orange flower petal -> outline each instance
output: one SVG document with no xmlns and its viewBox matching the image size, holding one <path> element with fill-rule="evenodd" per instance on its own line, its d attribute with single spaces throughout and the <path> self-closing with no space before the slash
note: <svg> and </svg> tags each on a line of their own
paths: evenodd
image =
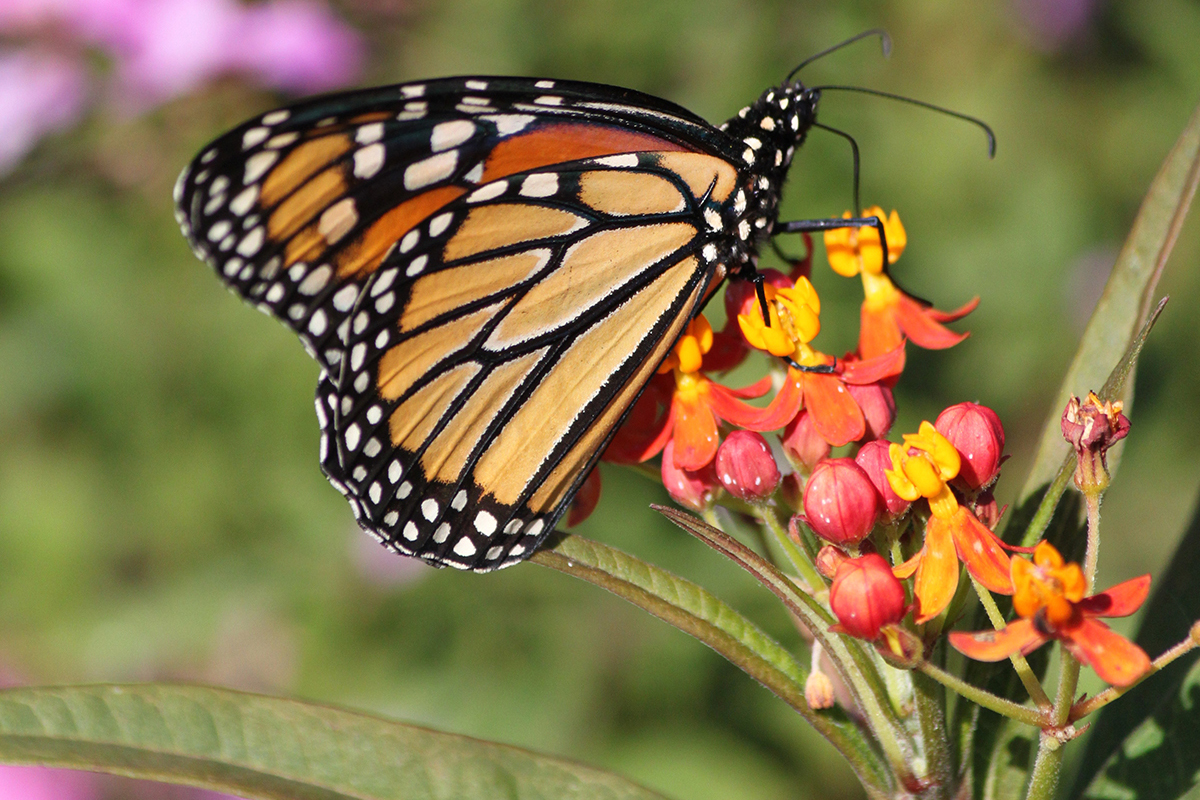
<svg viewBox="0 0 1200 800">
<path fill-rule="evenodd" d="M 765 408 L 754 409 L 754 413 L 738 419 L 726 417 L 731 422 L 749 430 L 760 432 L 780 429 L 790 422 L 802 409 L 804 396 L 804 374 L 790 368 L 783 385 L 777 394 Z"/>
<path fill-rule="evenodd" d="M 969 511 L 961 505 L 952 519 L 954 542 L 959 557 L 963 561 L 971 575 L 992 592 L 1009 595 L 1013 594 L 1013 583 L 1011 577 L 1011 560 L 1000 546 L 998 538 Z"/>
<path fill-rule="evenodd" d="M 937 321 L 930 313 L 931 307 L 920 303 L 910 296 L 900 293 L 892 309 L 896 323 L 912 343 L 926 349 L 946 349 L 964 340 L 970 334 L 954 332 Z"/>
<path fill-rule="evenodd" d="M 889 352 L 904 345 L 904 336 L 890 308 L 872 309 L 864 301 L 860 315 L 860 330 L 858 352 L 863 359 L 873 358 Z"/>
<path fill-rule="evenodd" d="M 854 360 L 847 360 L 842 362 L 842 378 L 847 383 L 861 385 L 879 382 L 898 375 L 903 371 L 905 364 L 905 349 L 902 341 L 898 346 L 889 351 L 873 357 Z"/>
<path fill-rule="evenodd" d="M 980 298 L 977 296 L 958 308 L 951 311 L 941 311 L 931 307 L 926 312 L 927 316 L 937 322 L 952 322 L 964 317 L 971 312 L 978 306 Z"/>
<path fill-rule="evenodd" d="M 1097 620 L 1084 618 L 1078 625 L 1063 633 L 1064 644 L 1081 663 L 1091 666 L 1104 681 L 1115 686 L 1126 686 L 1134 682 L 1150 668 L 1150 660 L 1142 649 L 1110 629 L 1107 625 Z"/>
<path fill-rule="evenodd" d="M 953 598 L 957 588 L 959 576 L 959 563 L 955 550 L 951 528 L 936 517 L 931 517 L 927 523 L 924 546 L 921 552 L 914 585 L 914 594 L 917 600 L 916 623 L 922 623 L 933 618 L 943 611 Z"/>
<path fill-rule="evenodd" d="M 1131 614 L 1138 610 L 1147 597 L 1150 587 L 1150 575 L 1148 574 L 1118 584 L 1105 591 L 1079 601 L 1076 605 L 1083 614 L 1090 616 L 1123 617 Z"/>
<path fill-rule="evenodd" d="M 804 405 L 812 416 L 815 429 L 832 446 L 840 446 L 859 439 L 865 434 L 865 419 L 861 410 L 839 377 L 832 375 L 809 373 L 804 376 Z"/>
<path fill-rule="evenodd" d="M 998 661 L 1017 653 L 1027 654 L 1048 641 L 1046 637 L 1037 631 L 1031 620 L 1021 619 L 1008 624 L 1003 630 L 997 631 L 964 632 L 956 631 L 949 633 L 948 637 L 951 645 L 965 655 L 975 660 L 990 662 Z"/>
<path fill-rule="evenodd" d="M 903 563 L 893 568 L 893 574 L 899 579 L 903 580 L 908 578 L 915 572 L 919 565 L 923 551 L 918 553 Z"/>
<path fill-rule="evenodd" d="M 674 429 L 673 433 L 675 465 L 681 469 L 693 471 L 701 469 L 713 460 L 719 444 L 719 437 L 716 418 L 711 409 L 702 400 L 684 401 L 677 395 L 673 404 Z"/>
</svg>

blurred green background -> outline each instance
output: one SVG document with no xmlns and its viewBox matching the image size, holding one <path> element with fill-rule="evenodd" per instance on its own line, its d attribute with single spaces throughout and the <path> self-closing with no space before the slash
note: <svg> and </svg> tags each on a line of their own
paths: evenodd
<svg viewBox="0 0 1200 800">
<path fill-rule="evenodd" d="M 137 118 L 99 112 L 71 133 L 47 141 L 0 185 L 0 668 L 24 683 L 181 679 L 306 697 L 563 755 L 611 768 L 678 798 L 839 798 L 859 791 L 845 766 L 792 712 L 698 643 L 589 586 L 528 564 L 485 577 L 433 570 L 387 555 L 357 529 L 345 503 L 319 473 L 312 396 L 317 369 L 283 327 L 237 302 L 190 253 L 172 217 L 169 188 L 198 147 L 241 119 L 285 100 L 229 78 Z M 1000 412 L 1013 456 L 1000 482 L 1001 503 L 1013 500 L 1060 379 L 1142 196 L 1200 97 L 1200 2 L 1189 0 L 832 3 L 773 0 L 455 0 L 405 3 L 347 0 L 336 8 L 369 39 L 366 84 L 454 74 L 520 74 L 613 82 L 669 98 L 716 122 L 729 116 L 811 53 L 867 28 L 885 27 L 896 41 L 890 61 L 868 42 L 807 67 L 805 81 L 866 86 L 929 100 L 988 120 L 999 135 L 998 157 L 988 162 L 980 132 L 953 120 L 867 96 L 828 93 L 821 121 L 853 133 L 863 149 L 863 201 L 901 210 L 911 244 L 894 272 L 907 287 L 948 309 L 981 294 L 968 341 L 946 353 L 909 352 L 909 367 L 898 387 L 899 434 L 961 399 L 985 403 Z M 1106 500 L 1100 584 L 1161 568 L 1193 508 L 1200 475 L 1199 225 L 1192 213 L 1160 289 L 1173 297 L 1143 356 L 1122 471 Z M 645 507 L 666 495 L 643 477 L 608 468 L 600 509 L 580 530 L 706 585 L 788 643 L 797 639 L 770 595 Z M 843 141 L 816 131 L 795 159 L 783 218 L 836 216 L 851 203 L 850 158 Z M 859 287 L 832 274 L 818 257 L 814 281 L 825 302 L 820 349 L 836 354 L 854 346 Z"/>
</svg>

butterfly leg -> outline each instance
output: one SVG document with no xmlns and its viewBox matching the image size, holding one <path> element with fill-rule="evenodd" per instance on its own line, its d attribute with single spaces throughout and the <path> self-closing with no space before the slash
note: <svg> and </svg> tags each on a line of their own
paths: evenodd
<svg viewBox="0 0 1200 800">
<path fill-rule="evenodd" d="M 849 227 L 874 227 L 879 234 L 883 253 L 888 253 L 887 239 L 882 220 L 876 216 L 869 217 L 835 218 L 805 220 L 777 223 L 774 228 L 774 234 L 787 233 L 809 233 Z"/>
</svg>

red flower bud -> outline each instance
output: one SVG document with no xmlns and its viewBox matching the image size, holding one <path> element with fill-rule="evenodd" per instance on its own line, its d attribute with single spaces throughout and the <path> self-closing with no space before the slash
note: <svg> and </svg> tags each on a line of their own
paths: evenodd
<svg viewBox="0 0 1200 800">
<path fill-rule="evenodd" d="M 938 416 L 934 427 L 953 444 L 962 457 L 962 464 L 956 481 L 971 491 L 975 491 L 993 482 L 998 474 L 1003 458 L 1005 439 L 1000 420 L 994 411 L 984 406 L 969 402 L 963 402 L 947 408 Z"/>
<path fill-rule="evenodd" d="M 794 464 L 802 465 L 810 472 L 820 461 L 828 457 L 831 451 L 831 446 L 816 430 L 811 416 L 807 410 L 803 410 L 785 426 L 782 442 L 785 453 Z"/>
<path fill-rule="evenodd" d="M 815 533 L 830 542 L 840 545 L 854 545 L 866 537 L 872 530 L 881 512 L 882 502 L 879 493 L 866 473 L 854 460 L 847 458 L 823 460 L 814 470 L 805 489 L 803 504 L 808 523 Z"/>
<path fill-rule="evenodd" d="M 991 488 L 980 493 L 974 500 L 973 511 L 977 519 L 990 529 L 994 529 L 1001 516 L 1001 510 Z"/>
<path fill-rule="evenodd" d="M 598 466 L 593 468 L 581 485 L 570 505 L 567 515 L 566 526 L 571 527 L 579 524 L 588 518 L 595 509 L 599 501 L 601 492 L 601 477 Z"/>
<path fill-rule="evenodd" d="M 873 383 L 864 385 L 846 384 L 847 390 L 863 412 L 866 426 L 865 439 L 881 439 L 886 436 L 895 420 L 896 414 L 896 406 L 892 389 L 879 383 Z"/>
<path fill-rule="evenodd" d="M 662 478 L 664 486 L 672 498 L 682 505 L 695 510 L 704 510 L 710 506 L 719 488 L 719 484 L 712 463 L 696 471 L 685 470 L 676 466 L 674 459 L 674 441 L 670 440 L 666 445 L 662 454 Z"/>
<path fill-rule="evenodd" d="M 768 497 L 774 493 L 781 480 L 781 474 L 767 441 L 760 433 L 743 430 L 735 430 L 726 437 L 719 447 L 715 459 L 716 474 L 722 486 L 733 495 L 744 500 L 758 500 Z"/>
<path fill-rule="evenodd" d="M 899 622 L 907 612 L 905 590 L 884 558 L 875 552 L 853 559 L 849 559 L 839 567 L 830 590 L 829 603 L 839 623 L 831 629 L 867 640 L 878 638 L 882 626 Z"/>
<path fill-rule="evenodd" d="M 860 449 L 855 458 L 856 463 L 861 467 L 882 497 L 885 514 L 894 519 L 905 513 L 912 503 L 897 495 L 883 472 L 893 467 L 889 451 L 890 444 L 887 440 L 877 439 L 866 443 Z"/>
</svg>

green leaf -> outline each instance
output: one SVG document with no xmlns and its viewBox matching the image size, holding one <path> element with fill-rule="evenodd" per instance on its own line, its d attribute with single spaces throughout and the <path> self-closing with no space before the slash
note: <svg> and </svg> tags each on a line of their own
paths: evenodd
<svg viewBox="0 0 1200 800">
<path fill-rule="evenodd" d="M 743 616 L 700 586 L 620 551 L 576 535 L 558 534 L 531 561 L 577 577 L 610 591 L 705 643 L 797 710 L 846 757 L 870 794 L 885 795 L 891 779 L 877 749 L 863 734 L 859 726 L 841 710 L 815 711 L 808 706 L 803 694 L 808 672 L 794 656 Z"/>
<path fill-rule="evenodd" d="M 511 747 L 407 725 L 363 714 L 295 701 L 203 687 L 150 684 L 17 689 L 0 692 L 0 762 L 68 767 L 192 785 L 264 800 L 418 800 L 452 798 L 555 800 L 566 797 L 611 800 L 662 800 L 662 796 L 601 770 Z"/>
<path fill-rule="evenodd" d="M 1200 671 L 1194 665 L 1200 650 L 1192 650 L 1102 710 L 1095 722 L 1070 796 L 1102 797 L 1116 785 L 1125 786 L 1124 797 L 1175 799 L 1200 781 L 1200 707 L 1196 707 L 1196 692 L 1200 692 Z M 1164 575 L 1156 580 L 1154 592 L 1144 611 L 1142 626 L 1135 640 L 1153 658 L 1188 636 L 1191 627 L 1200 617 L 1200 595 L 1196 591 L 1196 575 L 1200 574 L 1200 510 L 1199 506 Z M 1169 733 L 1169 737 L 1154 755 L 1150 743 L 1157 731 Z"/>
<path fill-rule="evenodd" d="M 1200 110 L 1198 106 L 1160 169 L 1142 203 L 1132 229 L 1119 256 L 1047 419 L 1034 463 L 1021 494 L 1022 499 L 1052 481 L 1068 452 L 1068 446 L 1061 437 L 1060 416 L 1071 394 L 1082 395 L 1101 386 L 1128 347 L 1138 329 L 1151 310 L 1155 288 L 1175 242 L 1200 179 Z M 1131 403 L 1133 383 L 1126 384 L 1123 400 Z M 1110 455 L 1110 469 L 1115 470 L 1117 453 Z"/>
</svg>

